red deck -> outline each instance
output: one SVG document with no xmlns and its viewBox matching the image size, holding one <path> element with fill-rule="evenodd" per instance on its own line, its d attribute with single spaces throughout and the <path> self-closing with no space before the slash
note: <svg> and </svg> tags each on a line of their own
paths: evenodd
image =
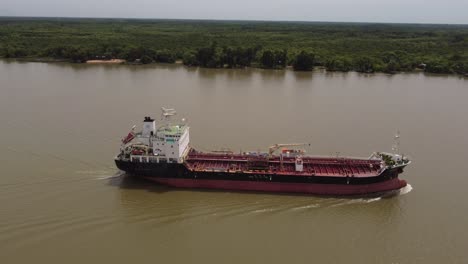
<svg viewBox="0 0 468 264">
<path fill-rule="evenodd" d="M 295 171 L 295 157 L 283 157 L 281 162 L 280 156 L 274 156 L 270 157 L 241 154 L 228 154 L 206 153 L 199 152 L 192 150 L 189 154 L 185 163 L 188 169 L 195 171 L 216 171 L 237 173 L 238 172 L 246 173 L 265 174 L 291 175 L 314 176 L 347 177 L 345 176 L 360 177 L 372 177 L 381 174 L 381 160 L 368 159 L 317 157 L 302 157 L 304 168 L 302 172 Z M 261 164 L 261 169 L 260 167 L 254 164 Z"/>
</svg>

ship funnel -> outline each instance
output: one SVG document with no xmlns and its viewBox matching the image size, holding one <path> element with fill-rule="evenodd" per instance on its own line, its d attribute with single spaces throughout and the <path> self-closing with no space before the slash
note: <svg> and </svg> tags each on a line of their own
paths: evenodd
<svg viewBox="0 0 468 264">
<path fill-rule="evenodd" d="M 155 120 L 148 116 L 144 118 L 142 136 L 144 137 L 148 137 L 153 134 L 155 134 L 156 130 L 156 124 Z"/>
</svg>

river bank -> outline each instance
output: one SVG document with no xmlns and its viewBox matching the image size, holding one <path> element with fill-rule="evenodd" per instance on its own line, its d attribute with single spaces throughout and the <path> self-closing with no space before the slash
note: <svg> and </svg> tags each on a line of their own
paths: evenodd
<svg viewBox="0 0 468 264">
<path fill-rule="evenodd" d="M 123 59 L 130 63 L 138 61 L 142 63 L 173 63 L 179 59 L 189 66 L 198 66 L 210 68 L 231 68 L 254 67 L 276 69 L 292 66 L 296 70 L 308 71 L 315 67 L 324 67 L 330 71 L 386 72 L 388 73 L 412 71 L 419 66 L 429 73 L 464 74 L 468 73 L 468 25 L 389 24 L 369 23 L 337 23 L 246 21 L 153 20 L 94 19 L 0 18 L 0 57 L 11 58 L 33 58 L 48 57 L 57 60 L 68 60 L 76 62 L 105 58 Z"/>
<path fill-rule="evenodd" d="M 182 65 L 189 68 L 217 69 L 220 68 L 211 68 L 196 66 L 192 66 L 184 65 L 183 60 L 178 60 L 173 63 L 162 63 L 154 62 L 146 64 L 139 62 L 128 62 L 124 60 L 120 59 L 110 60 L 93 60 L 89 62 L 81 63 L 72 62 L 72 61 L 64 59 L 44 58 L 0 58 L 0 61 L 11 62 L 20 62 L 55 63 L 63 63 L 73 65 L 123 65 L 139 67 L 142 66 L 148 66 L 155 65 L 153 66 L 164 65 Z M 387 72 L 368 72 L 344 71 L 331 71 L 326 69 L 328 68 L 321 66 L 323 67 L 315 67 L 308 72 L 318 71 L 328 72 L 333 73 L 333 72 L 340 73 L 353 72 L 370 75 L 377 74 L 383 74 L 394 75 L 412 73 L 420 73 L 422 72 L 429 75 L 438 75 L 442 76 L 446 75 L 448 76 L 452 75 L 461 77 L 468 78 L 468 74 L 457 74 L 435 73 L 425 72 L 424 69 L 416 68 L 410 71 L 406 71 L 394 72 L 391 73 Z M 273 69 L 265 68 L 258 66 L 248 66 L 241 68 L 223 68 L 229 71 L 232 70 L 232 71 L 242 69 L 258 69 L 276 71 L 294 71 L 294 68 L 291 66 L 287 66 L 283 68 L 279 69 Z M 298 72 L 306 72 L 308 71 L 295 71 Z"/>
<path fill-rule="evenodd" d="M 121 59 L 116 59 L 104 60 L 100 59 L 102 60 L 88 60 L 84 63 L 91 64 L 122 64 L 126 62 L 125 60 Z"/>
</svg>

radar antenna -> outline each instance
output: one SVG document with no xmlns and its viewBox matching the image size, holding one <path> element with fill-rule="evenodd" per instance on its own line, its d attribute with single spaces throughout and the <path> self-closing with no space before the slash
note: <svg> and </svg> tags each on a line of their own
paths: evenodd
<svg viewBox="0 0 468 264">
<path fill-rule="evenodd" d="M 162 112 L 162 119 L 165 120 L 169 120 L 171 116 L 173 116 L 177 114 L 176 110 L 172 108 L 167 108 L 163 107 L 161 108 Z"/>
</svg>

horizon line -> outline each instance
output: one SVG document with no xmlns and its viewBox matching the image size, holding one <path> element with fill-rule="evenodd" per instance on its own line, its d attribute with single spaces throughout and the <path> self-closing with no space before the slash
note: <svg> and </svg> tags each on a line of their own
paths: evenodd
<svg viewBox="0 0 468 264">
<path fill-rule="evenodd" d="M 83 17 L 66 16 L 60 17 L 62 16 L 12 16 L 8 15 L 6 16 L 0 15 L 0 19 L 8 18 L 41 19 L 92 19 L 125 20 L 157 20 L 180 21 L 202 21 L 225 22 L 262 22 L 285 23 L 325 23 L 358 24 L 388 24 L 411 25 L 439 25 L 462 26 L 468 26 L 468 23 L 433 23 L 411 22 L 382 22 L 360 21 L 329 21 L 307 20 L 276 20 L 254 19 L 220 19 L 198 18 L 148 18 L 144 17 L 140 18 L 128 17 L 89 17 L 81 16 Z"/>
</svg>

